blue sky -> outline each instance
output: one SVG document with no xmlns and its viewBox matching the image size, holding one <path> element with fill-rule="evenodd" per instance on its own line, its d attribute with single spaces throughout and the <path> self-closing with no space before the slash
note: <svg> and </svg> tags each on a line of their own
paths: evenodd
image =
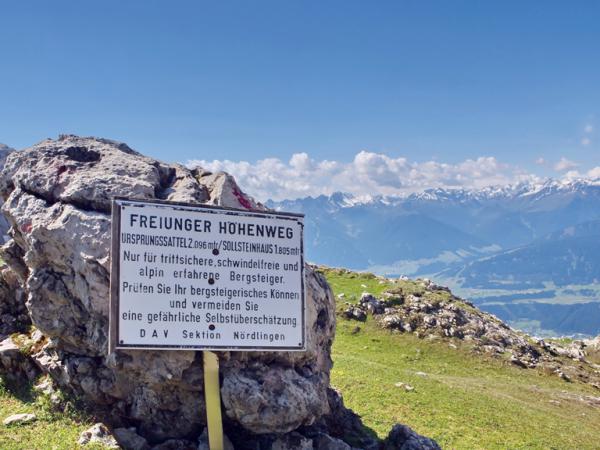
<svg viewBox="0 0 600 450">
<path fill-rule="evenodd" d="M 561 2 L 397 1 L 391 2 L 339 1 L 208 2 L 198 1 L 119 1 L 87 2 L 41 1 L 37 2 L 4 2 L 0 19 L 0 141 L 19 149 L 60 133 L 101 136 L 121 140 L 143 152 L 164 160 L 249 161 L 254 167 L 259 159 L 276 158 L 288 166 L 293 155 L 306 153 L 311 161 L 350 163 L 363 151 L 385 156 L 392 162 L 404 157 L 416 167 L 429 161 L 453 165 L 490 156 L 511 170 L 559 177 L 571 169 L 584 176 L 600 164 L 600 25 L 600 2 Z"/>
</svg>

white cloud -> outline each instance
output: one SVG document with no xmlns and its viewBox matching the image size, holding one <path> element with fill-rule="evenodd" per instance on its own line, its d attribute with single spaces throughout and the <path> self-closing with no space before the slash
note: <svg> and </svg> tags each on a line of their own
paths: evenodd
<svg viewBox="0 0 600 450">
<path fill-rule="evenodd" d="M 561 175 L 560 179 L 564 181 L 571 181 L 584 179 L 593 180 L 600 180 L 600 165 L 590 169 L 586 172 L 581 172 L 577 170 L 570 170 L 565 173 Z"/>
<path fill-rule="evenodd" d="M 542 166 L 546 165 L 547 161 L 542 157 L 540 157 L 536 159 L 535 164 Z"/>
<path fill-rule="evenodd" d="M 579 166 L 578 164 L 564 157 L 562 157 L 554 166 L 554 170 L 561 172 L 568 171 L 572 171 L 572 169 L 574 169 Z"/>
<path fill-rule="evenodd" d="M 593 125 L 588 123 L 584 127 L 584 133 L 589 134 L 593 132 L 594 131 L 594 127 Z"/>
<path fill-rule="evenodd" d="M 587 177 L 591 179 L 599 179 L 600 177 L 600 166 L 597 166 L 597 167 L 590 169 L 587 173 Z"/>
<path fill-rule="evenodd" d="M 581 140 L 581 145 L 584 146 L 589 146 L 591 143 L 592 142 L 590 138 L 588 137 L 583 137 Z"/>
<path fill-rule="evenodd" d="M 244 190 L 262 201 L 269 199 L 279 200 L 333 193 L 339 191 L 360 195 L 400 195 L 435 187 L 450 188 L 480 188 L 493 185 L 502 185 L 536 179 L 534 175 L 524 172 L 517 167 L 499 162 L 495 157 L 480 157 L 476 159 L 469 159 L 455 164 L 441 163 L 436 161 L 412 162 L 402 157 L 394 158 L 384 154 L 365 151 L 361 151 L 349 162 L 312 159 L 307 153 L 298 153 L 293 155 L 288 162 L 275 158 L 267 158 L 252 163 L 244 161 L 215 160 L 211 161 L 198 160 L 188 161 L 187 166 L 200 166 L 211 171 L 225 171 L 233 174 Z"/>
</svg>

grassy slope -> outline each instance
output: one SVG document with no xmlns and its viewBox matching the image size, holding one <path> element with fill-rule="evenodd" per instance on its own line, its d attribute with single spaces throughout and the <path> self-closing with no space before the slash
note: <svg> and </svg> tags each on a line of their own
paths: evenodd
<svg viewBox="0 0 600 450">
<path fill-rule="evenodd" d="M 590 386 L 579 383 L 568 383 L 535 369 L 519 369 L 504 361 L 473 353 L 467 345 L 455 340 L 456 349 L 450 347 L 448 341 L 434 341 L 419 339 L 413 335 L 388 332 L 378 328 L 372 320 L 362 323 L 338 318 L 337 334 L 333 350 L 334 365 L 331 383 L 342 391 L 347 405 L 361 415 L 366 424 L 383 438 L 395 422 L 406 423 L 421 433 L 435 438 L 444 448 L 465 449 L 545 448 L 569 449 L 600 448 L 600 408 L 591 406 L 579 400 L 582 395 L 598 396 L 599 392 Z M 344 301 L 354 301 L 364 290 L 376 294 L 387 288 L 376 279 L 369 276 L 326 271 L 326 275 L 336 295 L 345 293 Z M 396 387 L 397 382 L 408 383 L 416 389 L 412 393 Z M 426 376 L 419 376 L 415 372 L 426 372 Z"/>
<path fill-rule="evenodd" d="M 448 342 L 422 340 L 411 335 L 392 333 L 380 329 L 371 321 L 360 323 L 339 319 L 333 353 L 335 365 L 332 374 L 332 383 L 342 391 L 347 405 L 363 416 L 365 423 L 383 438 L 395 422 L 406 423 L 419 432 L 434 438 L 445 448 L 461 449 L 526 448 L 589 449 L 600 448 L 600 410 L 578 401 L 581 395 L 600 395 L 593 388 L 579 383 L 567 383 L 554 376 L 548 376 L 537 370 L 518 369 L 504 362 L 481 355 L 474 355 L 467 346 L 455 341 L 456 349 L 449 347 Z M 75 449 L 79 434 L 94 422 L 78 414 L 54 414 L 29 390 L 14 393 L 0 386 L 0 420 L 14 413 L 32 412 L 38 415 L 38 422 L 10 429 L 0 424 L 0 449 Z M 339 273 L 327 270 L 326 275 L 336 294 L 345 293 L 345 301 L 355 301 L 363 290 L 377 295 L 388 287 L 372 276 Z M 412 393 L 394 385 L 398 382 L 408 383 L 416 388 Z M 409 281 L 403 285 L 405 290 L 413 287 Z M 357 333 L 352 333 L 358 325 L 362 329 Z M 425 372 L 428 376 L 419 376 L 415 372 Z M 88 446 L 91 450 L 101 446 Z"/>
<path fill-rule="evenodd" d="M 24 425 L 7 427 L 0 422 L 0 449 L 7 450 L 38 449 L 42 450 L 57 449 L 71 449 L 78 448 L 77 443 L 80 433 L 90 427 L 94 422 L 78 412 L 56 414 L 52 412 L 48 404 L 43 397 L 39 397 L 28 387 L 22 387 L 15 391 L 6 388 L 4 384 L 0 384 L 0 416 L 1 420 L 13 414 L 22 413 L 35 413 L 38 421 Z M 84 448 L 91 450 L 105 448 L 99 445 L 88 445 Z"/>
</svg>

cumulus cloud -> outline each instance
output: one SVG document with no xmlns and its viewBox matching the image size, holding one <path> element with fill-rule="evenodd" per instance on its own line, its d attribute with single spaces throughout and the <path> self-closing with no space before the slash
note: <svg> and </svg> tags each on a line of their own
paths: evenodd
<svg viewBox="0 0 600 450">
<path fill-rule="evenodd" d="M 542 166 L 546 165 L 547 161 L 542 157 L 540 157 L 535 160 L 535 164 Z"/>
<path fill-rule="evenodd" d="M 593 132 L 594 130 L 594 126 L 591 124 L 589 123 L 584 126 L 584 133 L 589 134 Z"/>
<path fill-rule="evenodd" d="M 591 143 L 592 142 L 590 138 L 588 137 L 583 137 L 581 140 L 581 145 L 584 146 L 589 146 Z"/>
<path fill-rule="evenodd" d="M 587 177 L 591 179 L 600 179 L 600 166 L 597 166 L 597 167 L 590 169 L 587 173 Z"/>
<path fill-rule="evenodd" d="M 577 167 L 578 167 L 578 164 L 564 157 L 563 157 L 554 165 L 554 169 L 559 172 L 571 171 Z"/>
<path fill-rule="evenodd" d="M 262 201 L 269 199 L 277 200 L 331 194 L 338 191 L 359 195 L 400 195 L 432 188 L 480 188 L 493 185 L 503 185 L 536 179 L 534 175 L 529 174 L 514 166 L 500 162 L 495 157 L 481 157 L 452 164 L 434 161 L 412 162 L 403 157 L 394 158 L 384 154 L 365 151 L 361 151 L 349 162 L 313 159 L 306 153 L 296 153 L 287 162 L 277 158 L 267 158 L 255 162 L 220 160 L 207 161 L 203 160 L 192 160 L 187 163 L 188 167 L 200 166 L 211 171 L 225 171 L 234 175 L 245 191 Z"/>
<path fill-rule="evenodd" d="M 600 166 L 590 169 L 586 172 L 582 172 L 575 170 L 571 170 L 562 175 L 562 179 L 569 181 L 582 179 L 599 180 L 600 178 Z"/>
</svg>

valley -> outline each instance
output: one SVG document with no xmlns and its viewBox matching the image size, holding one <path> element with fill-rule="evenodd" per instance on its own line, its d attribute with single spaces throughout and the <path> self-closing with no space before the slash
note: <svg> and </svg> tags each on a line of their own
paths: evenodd
<svg viewBox="0 0 600 450">
<path fill-rule="evenodd" d="M 306 213 L 306 252 L 309 261 L 392 276 L 426 277 L 451 288 L 458 294 L 520 329 L 541 336 L 592 336 L 600 332 L 600 200 L 600 181 L 583 179 L 566 182 L 549 179 L 543 182 L 474 190 L 455 190 L 433 189 L 400 197 L 356 197 L 344 193 L 267 203 L 270 208 Z"/>
</svg>

